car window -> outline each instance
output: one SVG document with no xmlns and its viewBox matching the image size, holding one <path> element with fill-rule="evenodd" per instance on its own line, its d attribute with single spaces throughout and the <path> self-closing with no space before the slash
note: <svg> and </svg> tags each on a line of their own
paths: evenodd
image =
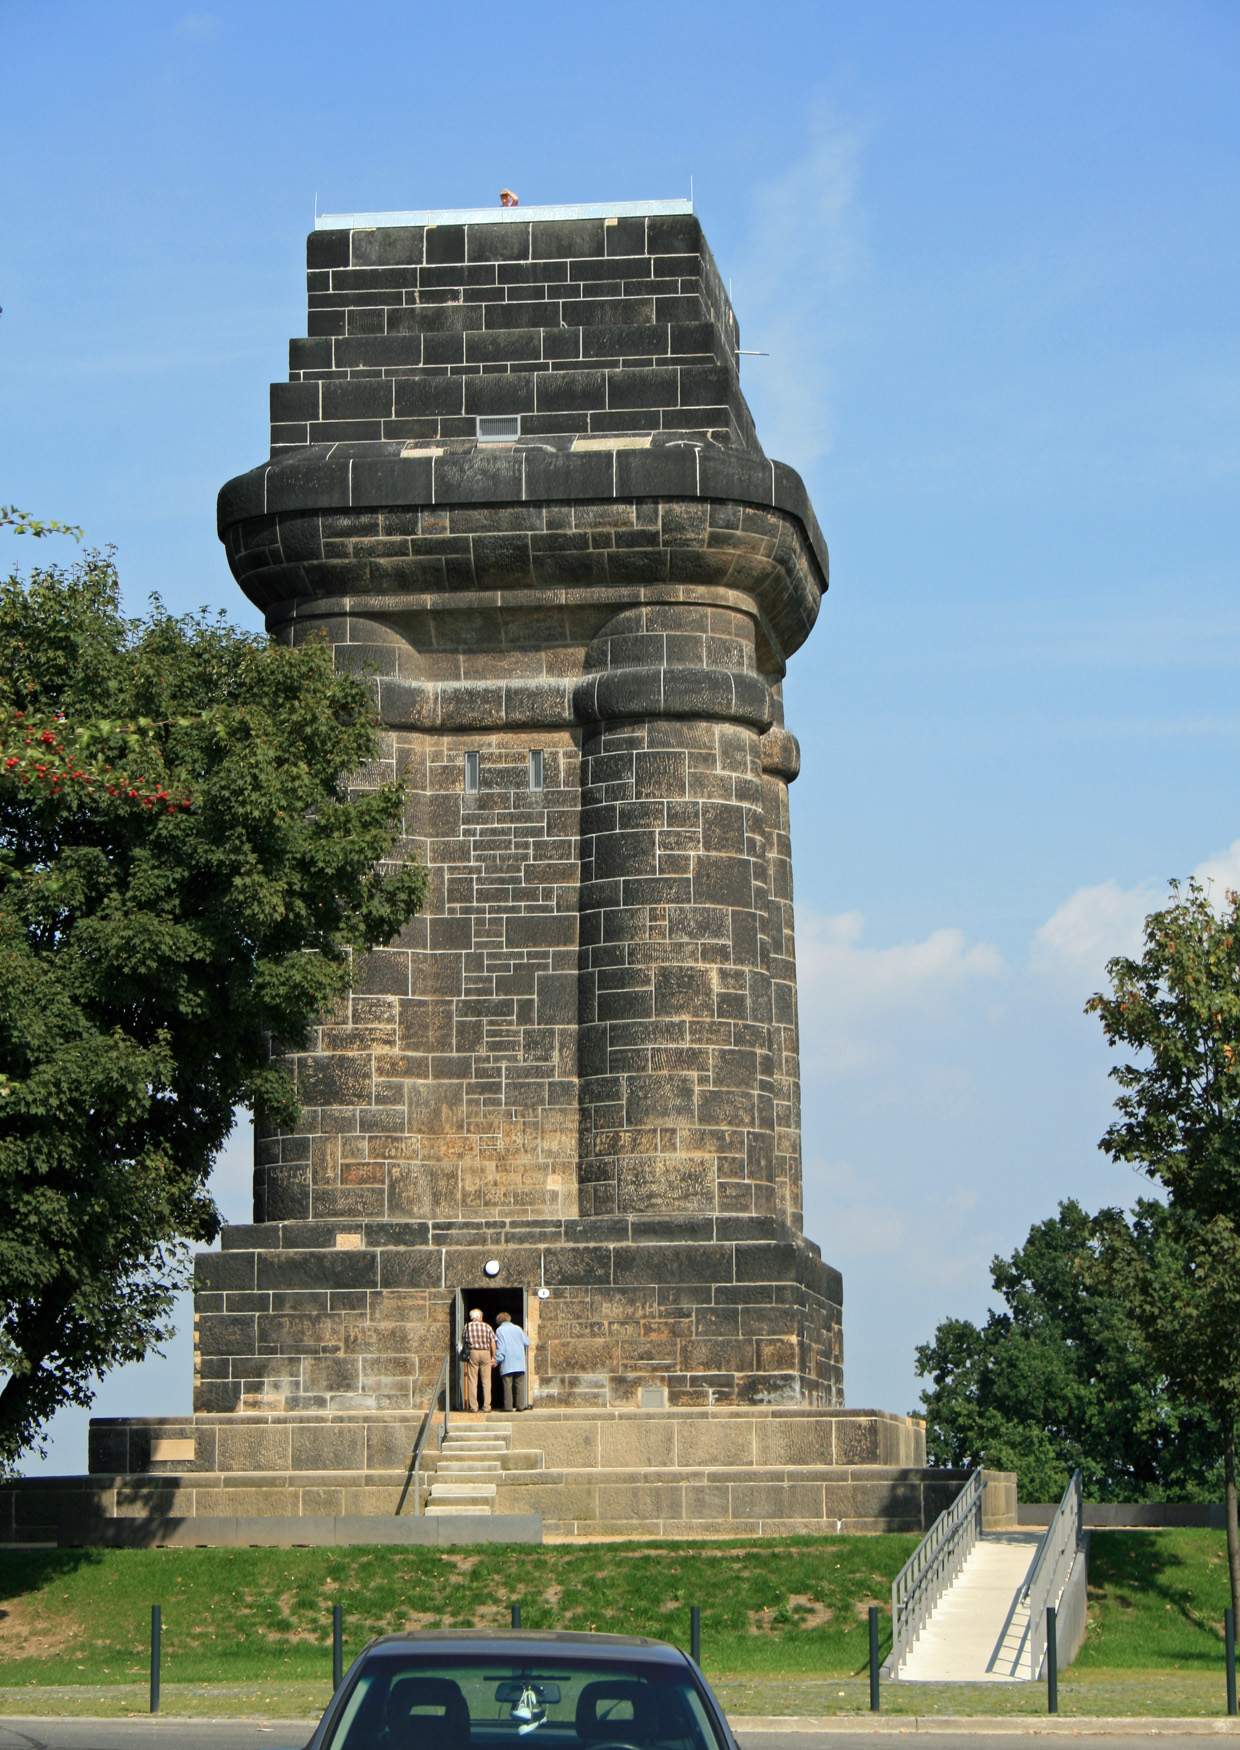
<svg viewBox="0 0 1240 1750">
<path fill-rule="evenodd" d="M 363 1663 L 333 1728 L 325 1750 L 496 1750 L 528 1740 L 560 1750 L 606 1750 L 614 1745 L 634 1750 L 727 1750 L 688 1669 L 650 1661 L 590 1661 L 550 1656 L 521 1661 L 477 1655 L 449 1659 L 399 1653 L 374 1655 Z"/>
</svg>

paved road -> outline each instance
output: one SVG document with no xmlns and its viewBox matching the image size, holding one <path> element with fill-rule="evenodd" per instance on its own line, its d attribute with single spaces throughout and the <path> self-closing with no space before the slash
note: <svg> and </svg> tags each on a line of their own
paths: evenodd
<svg viewBox="0 0 1240 1750">
<path fill-rule="evenodd" d="M 304 1743 L 310 1732 L 304 1725 L 141 1719 L 102 1721 L 69 1718 L 61 1720 L 42 1718 L 17 1719 L 9 1717 L 0 1719 L 0 1750 L 175 1750 L 269 1750 L 293 1750 Z"/>
<path fill-rule="evenodd" d="M 1054 1750 L 1055 1744 L 1075 1740 L 1079 1734 L 1018 1735 L 1009 1733 L 971 1733 L 914 1731 L 910 1720 L 908 1730 L 900 1730 L 893 1720 L 891 1728 L 878 1733 L 830 1732 L 740 1734 L 741 1750 L 882 1750 L 883 1746 L 919 1744 L 926 1750 Z M 1090 1733 L 1081 1735 L 1084 1745 L 1099 1750 L 1167 1750 L 1176 1745 L 1200 1747 L 1209 1740 L 1197 1735 L 1121 1736 Z"/>
<path fill-rule="evenodd" d="M 260 1750 L 294 1750 L 304 1742 L 305 1731 L 296 1725 L 137 1719 L 109 1721 L 0 1718 L 0 1750 L 174 1750 Z M 878 1750 L 896 1734 L 889 1730 L 878 1732 L 745 1733 L 742 1737 L 742 1750 Z M 978 1750 L 979 1743 L 991 1746 L 993 1750 L 1047 1750 L 1066 1734 L 1044 1735 L 925 1732 L 898 1732 L 901 1743 L 917 1736 L 928 1750 Z M 1086 1741 L 1100 1750 L 1148 1750 L 1175 1745 L 1199 1746 L 1205 1741 L 1200 1735 L 1116 1736 L 1091 1733 L 1086 1726 Z"/>
</svg>

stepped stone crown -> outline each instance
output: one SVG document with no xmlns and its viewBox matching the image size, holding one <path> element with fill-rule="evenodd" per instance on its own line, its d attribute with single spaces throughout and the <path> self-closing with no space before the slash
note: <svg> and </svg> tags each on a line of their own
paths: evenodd
<svg viewBox="0 0 1240 1750">
<path fill-rule="evenodd" d="M 271 388 L 271 458 L 222 489 L 218 521 L 235 577 L 278 637 L 328 636 L 339 664 L 369 678 L 385 729 L 381 762 L 359 784 L 401 777 L 408 788 L 406 849 L 430 871 L 427 909 L 388 948 L 356 957 L 351 996 L 289 1060 L 304 1107 L 296 1130 L 258 1137 L 254 1225 L 228 1230 L 224 1252 L 199 1261 L 199 1409 L 416 1408 L 439 1371 L 457 1291 L 483 1284 L 482 1261 L 495 1256 L 511 1291 L 552 1290 L 527 1304 L 538 1399 L 563 1404 L 841 1402 L 840 1279 L 802 1234 L 796 991 L 787 788 L 800 762 L 781 710 L 784 665 L 812 628 L 826 584 L 827 552 L 799 476 L 763 453 L 739 385 L 737 323 L 697 219 L 683 202 L 616 207 L 382 216 L 322 222 L 308 241 L 309 335 L 290 344 L 290 380 Z"/>
</svg>

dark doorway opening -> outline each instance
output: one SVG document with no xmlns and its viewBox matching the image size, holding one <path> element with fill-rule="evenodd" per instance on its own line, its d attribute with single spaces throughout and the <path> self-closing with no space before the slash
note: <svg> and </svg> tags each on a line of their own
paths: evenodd
<svg viewBox="0 0 1240 1750">
<path fill-rule="evenodd" d="M 484 1319 L 494 1328 L 498 1312 L 507 1311 L 513 1320 L 526 1327 L 527 1294 L 523 1288 L 487 1286 L 457 1290 L 454 1308 L 453 1352 L 458 1356 L 471 1309 L 481 1310 Z M 452 1404 L 454 1409 L 464 1409 L 464 1365 L 459 1361 L 454 1370 Z M 499 1369 L 492 1369 L 492 1406 L 497 1407 L 501 1401 Z"/>
</svg>

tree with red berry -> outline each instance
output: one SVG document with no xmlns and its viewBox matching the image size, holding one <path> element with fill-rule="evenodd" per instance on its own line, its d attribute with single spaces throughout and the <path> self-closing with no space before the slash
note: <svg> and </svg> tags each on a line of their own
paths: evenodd
<svg viewBox="0 0 1240 1750">
<path fill-rule="evenodd" d="M 212 1240 L 221 1224 L 207 1181 L 240 1104 L 287 1124 L 296 1114 L 296 1096 L 270 1045 L 296 1046 L 347 986 L 351 951 L 389 941 L 421 904 L 425 873 L 399 854 L 403 790 L 357 777 L 375 766 L 381 736 L 364 682 L 336 673 L 326 644 L 281 645 L 205 614 L 176 618 L 155 601 L 143 617 L 124 613 L 112 556 L 88 551 L 71 567 L 43 566 L 0 582 L 0 1209 L 0 1467 L 12 1464 L 61 1405 L 90 1403 L 98 1375 L 145 1354 L 166 1335 L 173 1297 L 186 1280 L 192 1246 Z M 28 534 L 75 532 L 0 509 L 0 525 Z"/>
</svg>

